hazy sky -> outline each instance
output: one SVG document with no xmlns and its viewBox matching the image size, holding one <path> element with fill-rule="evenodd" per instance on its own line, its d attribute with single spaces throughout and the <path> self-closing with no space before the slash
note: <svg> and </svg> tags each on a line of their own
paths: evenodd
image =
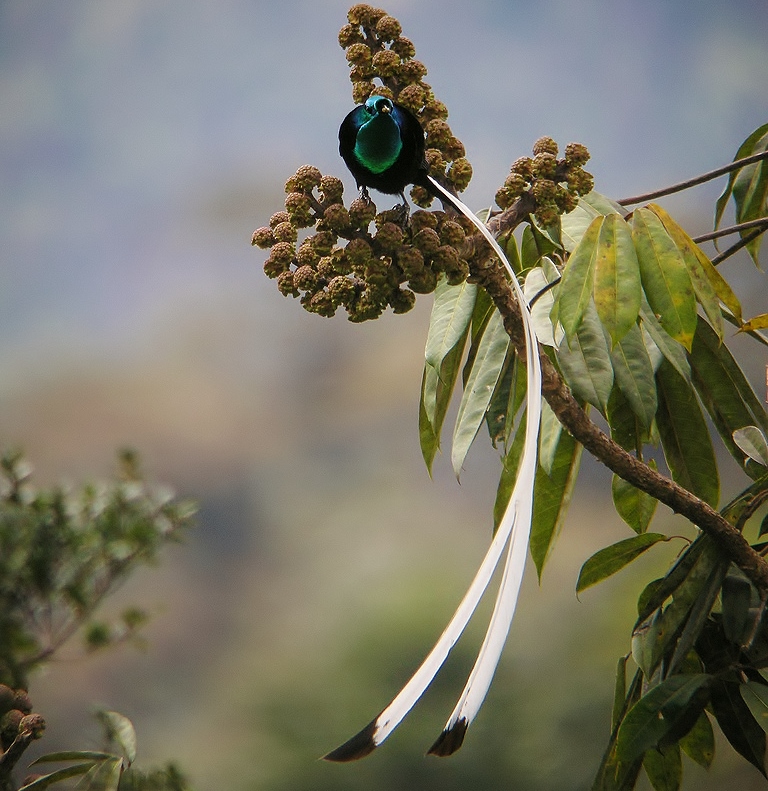
<svg viewBox="0 0 768 791">
<path fill-rule="evenodd" d="M 179 302 L 222 290 L 252 290 L 254 300 L 275 299 L 273 286 L 259 273 L 260 252 L 249 249 L 249 234 L 279 206 L 282 181 L 300 165 L 310 161 L 326 171 L 342 174 L 336 138 L 338 123 L 351 106 L 346 64 L 335 37 L 348 3 L 246 0 L 50 2 L 6 0 L 0 4 L 0 322 L 0 361 L 57 347 L 105 349 Z M 612 2 L 548 0 L 541 2 L 395 0 L 386 7 L 399 18 L 429 69 L 428 80 L 450 108 L 452 127 L 465 144 L 476 174 L 467 196 L 478 207 L 489 201 L 512 160 L 528 151 L 535 138 L 548 133 L 563 143 L 578 139 L 591 149 L 598 188 L 616 197 L 683 178 L 721 164 L 765 117 L 768 104 L 768 7 L 763 0 Z"/>
</svg>

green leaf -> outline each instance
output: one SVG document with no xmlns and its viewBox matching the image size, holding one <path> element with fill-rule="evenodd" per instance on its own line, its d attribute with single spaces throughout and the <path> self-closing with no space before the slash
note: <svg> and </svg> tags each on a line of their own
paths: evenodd
<svg viewBox="0 0 768 791">
<path fill-rule="evenodd" d="M 651 749 L 646 752 L 643 759 L 643 766 L 651 784 L 656 791 L 678 791 L 682 781 L 682 762 L 680 748 L 676 743 L 662 749 Z"/>
<path fill-rule="evenodd" d="M 657 371 L 656 378 L 658 386 L 658 404 L 656 420 L 666 460 L 675 481 L 715 508 L 719 499 L 719 478 L 716 460 L 707 426 L 693 390 L 665 359 Z"/>
<path fill-rule="evenodd" d="M 753 131 L 748 137 L 740 146 L 734 158 L 734 162 L 740 159 L 745 158 L 764 149 L 758 148 L 760 142 L 768 132 L 768 123 Z M 735 181 L 740 170 L 741 169 L 731 172 L 726 186 L 716 202 L 716 208 L 714 226 L 715 231 L 718 228 L 728 201 L 732 194 Z"/>
<path fill-rule="evenodd" d="M 455 346 L 453 350 L 444 358 L 440 374 L 431 366 L 425 365 L 423 372 L 419 410 L 419 435 L 422 454 L 430 475 L 435 455 L 440 448 L 441 431 L 458 375 L 466 335 L 464 340 Z"/>
<path fill-rule="evenodd" d="M 715 748 L 714 732 L 708 716 L 706 712 L 702 712 L 692 729 L 680 739 L 679 744 L 683 751 L 694 761 L 705 769 L 709 768 L 714 758 Z"/>
<path fill-rule="evenodd" d="M 615 730 L 622 718 L 627 691 L 626 688 L 626 666 L 629 656 L 624 656 L 619 659 L 617 663 L 615 678 L 613 706 L 612 710 L 611 725 L 611 730 Z"/>
<path fill-rule="evenodd" d="M 561 216 L 561 236 L 564 248 L 568 253 L 572 253 L 585 233 L 587 229 L 595 218 L 604 214 L 593 207 L 582 198 L 571 212 Z"/>
<path fill-rule="evenodd" d="M 604 217 L 598 216 L 592 221 L 568 260 L 564 269 L 556 303 L 559 320 L 569 340 L 573 337 L 581 322 L 592 295 L 597 252 L 597 244 Z"/>
<path fill-rule="evenodd" d="M 495 311 L 491 317 L 478 346 L 477 353 L 471 368 L 460 404 L 454 430 L 451 458 L 455 475 L 459 476 L 468 451 L 484 418 L 500 375 L 510 341 L 499 313 Z"/>
<path fill-rule="evenodd" d="M 741 168 L 736 172 L 733 184 L 733 197 L 736 207 L 735 213 L 737 222 L 741 223 L 764 217 L 768 211 L 768 161 L 764 159 Z M 758 234 L 757 238 L 747 244 L 747 249 L 757 266 L 759 266 L 758 255 L 763 236 Z M 768 151 L 768 130 L 754 144 L 753 153 Z M 742 240 L 750 231 L 741 231 Z"/>
<path fill-rule="evenodd" d="M 687 706 L 702 687 L 711 683 L 712 677 L 706 674 L 679 674 L 667 678 L 660 684 L 649 690 L 632 708 L 627 714 L 618 731 L 616 746 L 617 755 L 622 762 L 628 763 L 638 758 L 651 749 L 655 748 L 675 724 L 679 718 L 685 715 Z"/>
<path fill-rule="evenodd" d="M 691 370 L 687 355 L 684 347 L 670 337 L 663 329 L 660 323 L 651 310 L 645 299 L 640 309 L 640 318 L 645 341 L 647 334 L 661 353 L 687 382 L 691 380 Z M 702 323 L 698 322 L 697 327 Z"/>
<path fill-rule="evenodd" d="M 90 770 L 96 765 L 94 762 L 85 762 L 66 767 L 41 776 L 29 783 L 22 786 L 20 791 L 41 791 L 55 784 L 71 778 L 86 774 Z"/>
<path fill-rule="evenodd" d="M 693 370 L 693 383 L 725 446 L 740 465 L 744 465 L 747 456 L 734 440 L 733 433 L 746 426 L 753 425 L 761 428 L 763 432 L 768 432 L 768 416 L 746 377 L 725 344 L 720 343 L 716 334 L 703 319 L 697 326 L 689 361 Z M 748 468 L 747 473 L 754 476 Z"/>
<path fill-rule="evenodd" d="M 605 215 L 614 214 L 618 214 L 623 217 L 626 217 L 628 213 L 626 209 L 618 203 L 596 191 L 592 190 L 587 195 L 581 196 L 580 201 L 585 203 L 595 209 L 601 214 Z"/>
<path fill-rule="evenodd" d="M 594 303 L 590 302 L 586 307 L 582 322 L 570 340 L 564 340 L 556 354 L 562 374 L 577 400 L 591 404 L 604 414 L 614 381 L 614 373 L 606 337 L 599 320 Z"/>
<path fill-rule="evenodd" d="M 764 775 L 768 777 L 765 766 L 766 734 L 751 712 L 740 693 L 740 684 L 717 679 L 711 686 L 711 703 L 713 712 L 724 735 L 733 748 Z"/>
<path fill-rule="evenodd" d="M 752 682 L 747 682 L 740 685 L 741 694 L 751 713 L 764 732 L 768 732 L 768 688 L 763 684 Z"/>
<path fill-rule="evenodd" d="M 439 372 L 446 357 L 464 338 L 475 307 L 478 286 L 464 282 L 455 286 L 450 286 L 442 276 L 436 286 L 425 351 L 426 363 Z"/>
<path fill-rule="evenodd" d="M 578 593 L 596 584 L 619 571 L 646 551 L 652 546 L 660 542 L 672 540 L 663 534 L 657 533 L 644 533 L 621 541 L 597 552 L 584 563 L 580 571 L 576 588 Z"/>
<path fill-rule="evenodd" d="M 606 417 L 610 426 L 611 438 L 626 450 L 638 452 L 649 439 L 649 432 L 641 426 L 625 396 L 618 387 L 614 385 L 609 397 L 606 413 Z"/>
<path fill-rule="evenodd" d="M 554 413 L 548 403 L 545 400 L 542 404 L 542 412 L 539 433 L 539 440 L 538 463 L 547 475 L 551 475 L 554 459 L 558 446 L 558 442 L 562 432 L 562 426 Z"/>
<path fill-rule="evenodd" d="M 653 366 L 644 343 L 642 333 L 639 326 L 635 325 L 614 348 L 611 353 L 611 357 L 615 380 L 643 427 L 649 429 L 656 414 L 657 406 L 657 397 Z"/>
<path fill-rule="evenodd" d="M 567 431 L 561 431 L 558 436 L 557 444 L 552 454 L 548 473 L 540 464 L 537 469 L 534 486 L 534 505 L 530 539 L 530 550 L 540 580 L 545 565 L 564 522 L 575 486 L 581 461 L 582 447 Z"/>
<path fill-rule="evenodd" d="M 521 454 L 524 442 L 527 412 L 524 411 L 512 442 L 502 460 L 502 470 L 497 488 L 497 492 L 494 507 L 494 532 L 498 527 L 507 507 L 516 478 Z M 537 506 L 534 502 L 534 511 Z"/>
<path fill-rule="evenodd" d="M 633 237 L 639 264 L 642 286 L 649 303 L 665 331 L 686 348 L 690 350 L 697 319 L 695 296 L 691 279 L 682 256 L 658 217 L 648 209 L 638 207 L 633 216 Z"/>
<path fill-rule="evenodd" d="M 32 762 L 30 766 L 42 763 L 60 762 L 69 761 L 87 761 L 96 762 L 114 758 L 115 754 L 97 751 L 58 751 L 53 753 L 49 753 L 39 757 Z"/>
<path fill-rule="evenodd" d="M 639 265 L 633 242 L 631 230 L 625 221 L 616 213 L 606 216 L 600 230 L 598 239 L 595 264 L 594 299 L 598 315 L 603 325 L 608 332 L 614 345 L 619 341 L 635 326 L 641 302 L 641 289 Z"/>
<path fill-rule="evenodd" d="M 727 575 L 723 581 L 721 596 L 722 604 L 722 626 L 726 638 L 737 645 L 741 645 L 749 627 L 752 592 L 752 587 L 746 578 L 737 574 L 733 573 Z"/>
<path fill-rule="evenodd" d="M 524 295 L 529 302 L 535 297 L 537 297 L 531 309 L 531 318 L 538 341 L 543 344 L 554 347 L 559 345 L 564 334 L 558 322 L 553 321 L 552 312 L 554 304 L 556 287 L 545 292 L 541 293 L 549 284 L 558 281 L 560 277 L 559 272 L 551 260 L 545 256 L 542 260 L 542 265 L 535 267 L 529 271 L 525 279 L 523 290 Z"/>
<path fill-rule="evenodd" d="M 721 339 L 724 333 L 724 327 L 722 315 L 720 309 L 720 301 L 711 281 L 710 271 L 717 272 L 709 260 L 683 228 L 677 224 L 663 208 L 655 204 L 649 204 L 648 208 L 659 217 L 665 229 L 672 239 L 681 253 L 691 279 L 695 294 L 709 321 Z"/>
<path fill-rule="evenodd" d="M 615 474 L 612 480 L 612 492 L 614 505 L 618 514 L 629 526 L 634 531 L 639 534 L 645 533 L 656 509 L 658 502 L 655 498 L 632 485 Z M 651 459 L 648 464 L 652 469 L 656 469 L 655 461 Z"/>
<path fill-rule="evenodd" d="M 128 765 L 132 764 L 135 761 L 137 749 L 137 739 L 133 724 L 128 718 L 118 712 L 107 710 L 98 711 L 98 717 L 104 726 L 109 738 L 119 747 Z"/>
<path fill-rule="evenodd" d="M 733 432 L 733 439 L 736 444 L 747 456 L 763 466 L 768 467 L 768 443 L 765 436 L 758 427 L 749 425 L 737 430 Z"/>
</svg>

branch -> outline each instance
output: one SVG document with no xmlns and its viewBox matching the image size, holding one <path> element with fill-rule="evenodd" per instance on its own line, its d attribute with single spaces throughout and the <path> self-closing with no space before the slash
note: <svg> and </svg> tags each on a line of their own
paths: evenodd
<svg viewBox="0 0 768 791">
<path fill-rule="evenodd" d="M 13 791 L 13 785 L 11 781 L 11 773 L 25 751 L 34 740 L 41 738 L 46 723 L 40 714 L 30 714 L 23 717 L 19 725 L 19 730 L 13 741 L 5 752 L 0 751 L 0 791 Z"/>
<path fill-rule="evenodd" d="M 623 206 L 641 203 L 681 191 L 713 179 L 745 166 L 768 158 L 768 150 L 735 161 L 731 163 L 688 180 L 642 195 L 622 199 L 616 202 Z"/>
<path fill-rule="evenodd" d="M 592 422 L 576 400 L 547 355 L 540 349 L 544 397 L 562 424 L 594 457 L 619 476 L 682 515 L 715 540 L 723 553 L 742 570 L 761 594 L 768 594 L 768 564 L 749 544 L 740 532 L 717 511 L 669 478 L 655 471 L 616 443 Z M 521 360 L 525 358 L 525 342 L 519 306 L 500 266 L 476 269 L 472 274 L 486 290 L 503 317 L 505 327 Z"/>
<path fill-rule="evenodd" d="M 722 253 L 711 260 L 711 263 L 715 266 L 717 266 L 725 260 L 746 246 L 755 239 L 765 232 L 766 227 L 758 228 L 747 234 Z"/>
<path fill-rule="evenodd" d="M 752 228 L 759 228 L 763 230 L 768 229 L 768 217 L 763 217 L 750 221 L 741 223 L 716 230 L 693 238 L 694 242 L 699 243 L 711 240 Z"/>
</svg>

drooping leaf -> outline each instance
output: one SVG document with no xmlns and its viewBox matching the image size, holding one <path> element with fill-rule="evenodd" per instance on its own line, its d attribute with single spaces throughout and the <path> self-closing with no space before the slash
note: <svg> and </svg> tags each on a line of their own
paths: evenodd
<svg viewBox="0 0 768 791">
<path fill-rule="evenodd" d="M 708 429 L 692 387 L 677 373 L 670 363 L 664 360 L 656 373 L 658 400 L 656 420 L 666 460 L 675 481 L 714 507 L 719 500 L 719 477 L 717 464 Z"/>
<path fill-rule="evenodd" d="M 564 334 L 562 328 L 559 323 L 553 320 L 552 314 L 555 298 L 555 291 L 558 287 L 545 291 L 548 285 L 559 280 L 560 275 L 552 260 L 544 256 L 540 266 L 535 267 L 527 273 L 523 287 L 523 292 L 529 303 L 534 300 L 531 309 L 531 318 L 538 341 L 546 346 L 558 347 Z"/>
<path fill-rule="evenodd" d="M 551 255 L 559 249 L 559 244 L 555 242 L 549 234 L 538 227 L 533 223 L 525 226 L 522 236 L 520 255 L 523 271 L 526 271 L 538 265 L 542 258 Z"/>
<path fill-rule="evenodd" d="M 604 414 L 614 381 L 613 367 L 605 334 L 600 323 L 594 303 L 590 302 L 586 307 L 582 322 L 570 340 L 563 340 L 557 354 L 559 364 L 562 374 L 577 400 L 593 405 Z"/>
<path fill-rule="evenodd" d="M 737 430 L 733 432 L 733 439 L 736 444 L 747 456 L 763 466 L 768 467 L 768 443 L 764 434 L 758 427 L 749 425 Z"/>
<path fill-rule="evenodd" d="M 611 433 L 611 438 L 626 450 L 638 452 L 649 438 L 649 432 L 641 426 L 640 422 L 634 413 L 628 401 L 618 386 L 614 385 L 609 397 L 606 413 Z"/>
<path fill-rule="evenodd" d="M 627 692 L 626 687 L 626 667 L 629 656 L 623 656 L 618 660 L 616 669 L 614 689 L 614 695 L 611 722 L 611 729 L 614 730 L 617 726 L 622 718 L 624 705 Z"/>
<path fill-rule="evenodd" d="M 106 710 L 101 710 L 97 716 L 104 726 L 109 736 L 120 749 L 128 765 L 132 764 L 136 759 L 137 747 L 137 737 L 132 722 L 126 717 L 118 712 Z"/>
<path fill-rule="evenodd" d="M 568 253 L 572 253 L 576 247 L 589 226 L 595 218 L 605 213 L 598 211 L 581 197 L 575 209 L 568 213 L 561 216 L 561 236 L 564 248 Z"/>
<path fill-rule="evenodd" d="M 597 250 L 597 244 L 604 217 L 599 215 L 593 220 L 570 256 L 563 272 L 557 299 L 557 316 L 569 340 L 573 337 L 581 322 L 585 311 L 592 297 Z"/>
<path fill-rule="evenodd" d="M 681 226 L 677 224 L 663 208 L 655 204 L 650 204 L 648 208 L 657 215 L 682 255 L 690 276 L 696 297 L 703 309 L 710 323 L 722 340 L 724 332 L 724 325 L 719 303 L 720 299 L 713 283 L 717 283 L 721 287 L 719 281 L 723 280 L 709 259 Z M 728 301 L 735 304 L 740 312 L 740 304 L 726 282 L 729 293 Z"/>
<path fill-rule="evenodd" d="M 754 425 L 768 432 L 768 415 L 743 372 L 725 344 L 721 344 L 716 334 L 703 319 L 697 326 L 689 361 L 693 370 L 693 383 L 725 446 L 734 458 L 743 466 L 747 456 L 734 440 L 733 433 L 748 425 Z"/>
<path fill-rule="evenodd" d="M 714 758 L 715 748 L 714 732 L 708 716 L 706 712 L 702 712 L 692 729 L 684 736 L 680 740 L 679 744 L 683 751 L 694 761 L 705 769 L 709 768 Z"/>
<path fill-rule="evenodd" d="M 607 215 L 614 213 L 624 217 L 628 214 L 627 209 L 620 204 L 596 191 L 592 190 L 587 195 L 581 196 L 580 201 L 587 204 L 598 211 L 600 214 Z"/>
<path fill-rule="evenodd" d="M 500 375 L 510 341 L 505 329 L 501 316 L 496 310 L 491 317 L 478 347 L 477 353 L 467 380 L 459 408 L 454 430 L 451 457 L 454 471 L 458 478 L 468 451 L 484 418 Z"/>
<path fill-rule="evenodd" d="M 530 550 L 540 578 L 555 541 L 564 522 L 575 486 L 581 461 L 582 447 L 567 431 L 560 431 L 548 472 L 540 465 L 537 470 L 534 488 L 534 508 L 530 539 Z"/>
<path fill-rule="evenodd" d="M 656 509 L 658 502 L 654 497 L 628 483 L 615 474 L 612 480 L 612 493 L 614 505 L 619 516 L 638 534 L 645 533 Z M 652 458 L 648 463 L 651 468 L 656 470 L 656 463 Z"/>
<path fill-rule="evenodd" d="M 474 310 L 477 294 L 477 286 L 466 282 L 453 286 L 448 284 L 445 278 L 440 278 L 436 287 L 425 349 L 425 362 L 439 372 L 445 358 L 459 343 L 465 335 Z"/>
<path fill-rule="evenodd" d="M 657 402 L 656 383 L 654 377 L 654 369 L 645 346 L 640 328 L 635 324 L 611 352 L 611 358 L 616 383 L 623 393 L 644 429 L 649 429 L 656 414 Z"/>
<path fill-rule="evenodd" d="M 737 752 L 766 776 L 765 760 L 766 742 L 766 734 L 741 696 L 740 684 L 718 679 L 711 686 L 711 703 L 713 712 L 722 731 L 728 741 Z"/>
<path fill-rule="evenodd" d="M 642 286 L 649 304 L 667 333 L 686 348 L 690 350 L 697 319 L 695 296 L 691 279 L 681 253 L 657 216 L 648 209 L 639 208 L 634 211 L 632 232 L 638 259 Z"/>
<path fill-rule="evenodd" d="M 764 329 L 768 329 L 768 313 L 764 313 L 756 316 L 744 323 L 740 329 L 740 331 L 746 332 Z"/>
<path fill-rule="evenodd" d="M 41 776 L 21 787 L 20 791 L 40 791 L 68 779 L 84 775 L 96 765 L 94 761 L 89 761 L 72 765 Z"/>
<path fill-rule="evenodd" d="M 672 540 L 665 535 L 658 533 L 644 533 L 623 540 L 601 550 L 590 557 L 583 565 L 580 571 L 576 587 L 577 593 L 596 584 L 619 571 L 646 551 L 655 544 Z"/>
<path fill-rule="evenodd" d="M 651 582 L 642 593 L 638 601 L 638 619 L 636 625 L 643 623 L 649 616 L 666 602 L 691 575 L 702 555 L 707 555 L 707 560 L 702 570 L 698 571 L 698 576 L 709 576 L 717 554 L 709 545 L 712 541 L 705 535 L 700 535 L 680 556 L 664 578 Z M 695 596 L 690 598 L 691 603 Z"/>
<path fill-rule="evenodd" d="M 752 155 L 764 149 L 759 147 L 762 140 L 768 133 L 768 123 L 760 127 L 750 134 L 747 138 L 740 146 L 734 158 L 734 162 Z M 733 192 L 734 184 L 740 170 L 730 172 L 727 184 L 722 194 L 717 198 L 714 225 L 714 230 L 718 228 L 726 207 L 727 203 Z"/>
<path fill-rule="evenodd" d="M 636 323 L 641 301 L 641 290 L 639 266 L 630 228 L 618 214 L 609 214 L 604 219 L 598 238 L 595 264 L 594 299 L 600 321 L 609 334 L 613 345 L 620 341 Z"/>
<path fill-rule="evenodd" d="M 542 403 L 542 414 L 539 433 L 539 442 L 538 463 L 547 475 L 551 475 L 555 455 L 558 447 L 558 443 L 562 432 L 562 426 L 556 416 L 546 401 Z"/>
<path fill-rule="evenodd" d="M 677 371 L 686 381 L 690 381 L 691 375 L 690 365 L 684 347 L 667 334 L 645 300 L 640 309 L 641 326 L 644 333 L 648 335 L 664 357 L 670 362 Z"/>
<path fill-rule="evenodd" d="M 768 160 L 764 159 L 739 169 L 735 174 L 732 193 L 736 209 L 735 213 L 737 222 L 741 223 L 764 217 L 768 212 Z M 761 234 L 748 243 L 746 248 L 756 265 L 759 266 L 758 255 L 763 235 Z M 753 153 L 768 151 L 768 129 L 755 143 Z M 742 240 L 750 231 L 741 231 Z"/>
<path fill-rule="evenodd" d="M 430 475 L 435 456 L 440 447 L 440 435 L 458 374 L 466 336 L 465 336 L 444 359 L 439 374 L 432 366 L 426 365 L 423 371 L 419 412 L 419 435 L 422 454 Z"/>
<path fill-rule="evenodd" d="M 667 678 L 660 684 L 649 690 L 628 712 L 619 729 L 616 746 L 617 755 L 622 762 L 629 762 L 635 760 L 651 749 L 655 748 L 675 724 L 678 719 L 686 713 L 686 709 L 692 699 L 701 688 L 711 683 L 712 677 L 707 674 L 679 674 Z"/>
<path fill-rule="evenodd" d="M 678 791 L 682 781 L 682 762 L 680 748 L 676 743 L 667 747 L 649 750 L 644 754 L 643 765 L 649 780 L 655 791 Z"/>
<path fill-rule="evenodd" d="M 517 477 L 518 468 L 524 442 L 526 422 L 526 415 L 524 411 L 513 439 L 502 461 L 502 470 L 499 481 L 494 506 L 494 533 L 498 527 L 505 512 Z M 536 502 L 533 507 L 536 508 Z"/>
<path fill-rule="evenodd" d="M 735 572 L 727 575 L 723 581 L 721 597 L 722 601 L 722 624 L 724 633 L 727 639 L 740 646 L 749 626 L 749 615 L 752 593 L 752 588 L 747 579 Z"/>
<path fill-rule="evenodd" d="M 765 732 L 768 732 L 768 688 L 763 684 L 752 682 L 748 682 L 740 685 L 740 691 L 745 702 L 756 721 Z"/>
<path fill-rule="evenodd" d="M 421 394 L 419 412 L 419 432 L 422 454 L 430 474 L 435 456 L 440 447 L 440 437 L 444 421 L 452 396 L 477 298 L 477 288 L 464 288 L 465 284 L 450 287 L 443 277 L 436 288 L 425 353 L 426 360 L 422 378 Z"/>
</svg>

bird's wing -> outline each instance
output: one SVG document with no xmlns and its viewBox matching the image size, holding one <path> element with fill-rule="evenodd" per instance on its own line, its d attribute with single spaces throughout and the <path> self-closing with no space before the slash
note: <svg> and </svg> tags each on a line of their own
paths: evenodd
<svg viewBox="0 0 768 791">
<path fill-rule="evenodd" d="M 431 177 L 426 176 L 433 192 L 445 199 L 472 222 L 489 242 L 500 260 L 509 271 L 516 298 L 520 304 L 526 340 L 527 389 L 527 412 L 525 436 L 516 482 L 497 532 L 475 577 L 452 619 L 426 659 L 392 702 L 363 730 L 324 758 L 334 761 L 350 761 L 367 755 L 386 739 L 422 695 L 440 668 L 474 612 L 509 540 L 504 572 L 486 636 L 464 690 L 445 728 L 429 752 L 438 755 L 449 755 L 461 746 L 466 730 L 483 702 L 495 671 L 513 618 L 522 579 L 532 516 L 534 482 L 537 463 L 538 435 L 541 413 L 541 372 L 536 339 L 527 304 L 514 272 L 495 239 L 483 223 L 457 198 L 449 193 Z"/>
</svg>

